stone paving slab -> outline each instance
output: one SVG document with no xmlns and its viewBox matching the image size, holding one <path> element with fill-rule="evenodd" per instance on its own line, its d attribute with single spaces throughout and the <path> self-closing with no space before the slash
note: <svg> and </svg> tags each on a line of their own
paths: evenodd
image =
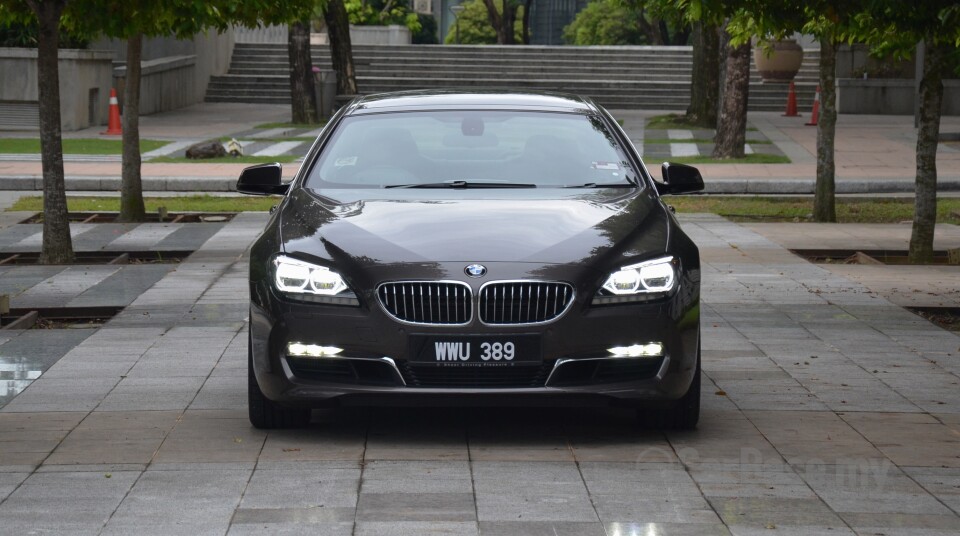
<svg viewBox="0 0 960 536">
<path fill-rule="evenodd" d="M 95 329 L 69 329 L 65 330 L 20 330 L 0 335 L 0 408 L 6 404 L 40 378 L 42 374 L 82 341 L 94 334 Z"/>
<path fill-rule="evenodd" d="M 75 251 L 79 252 L 102 251 L 192 251 L 196 250 L 223 227 L 223 223 L 167 223 L 127 224 L 93 223 L 86 224 L 72 223 L 71 228 Z M 42 224 L 20 224 L 0 228 L 0 251 L 8 253 L 19 252 L 40 252 L 42 236 Z"/>
<path fill-rule="evenodd" d="M 573 534 L 952 534 L 960 530 L 960 362 L 960 338 L 902 309 L 865 285 L 796 257 L 761 232 L 708 215 L 682 215 L 686 229 L 701 246 L 703 265 L 703 417 L 696 431 L 670 432 L 637 428 L 631 412 L 617 409 L 547 409 L 361 408 L 317 411 L 309 429 L 265 432 L 250 428 L 245 409 L 246 353 L 245 248 L 267 215 L 247 213 L 210 234 L 199 252 L 164 275 L 104 327 L 51 346 L 48 369 L 0 410 L 0 520 L 5 531 L 83 534 Z M 30 331 L 0 336 L 0 353 L 21 337 L 55 333 Z M 156 235 L 143 232 L 143 241 L 156 244 Z M 37 285 L 21 276 L 16 285 Z"/>
<path fill-rule="evenodd" d="M 836 275 L 861 285 L 895 304 L 905 307 L 939 307 L 960 308 L 960 271 L 955 267 L 943 265 L 921 266 L 887 266 L 840 264 L 826 264 L 821 266 Z M 806 249 L 856 251 L 884 250 L 889 251 L 907 251 L 909 246 L 911 226 L 904 224 L 866 224 L 765 223 L 761 224 L 743 224 L 746 228 L 767 237 L 788 249 Z M 960 247 L 960 226 L 949 224 L 937 224 L 934 246 L 937 251 Z"/>
</svg>

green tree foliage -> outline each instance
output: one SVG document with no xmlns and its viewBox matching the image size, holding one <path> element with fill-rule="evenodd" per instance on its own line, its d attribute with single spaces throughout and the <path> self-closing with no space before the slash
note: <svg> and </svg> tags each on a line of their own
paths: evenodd
<svg viewBox="0 0 960 536">
<path fill-rule="evenodd" d="M 413 32 L 412 39 L 412 44 L 438 44 L 438 29 L 436 20 L 432 15 L 422 14 L 417 14 L 420 24 L 420 30 Z"/>
<path fill-rule="evenodd" d="M 417 14 L 410 9 L 406 3 L 395 0 L 346 0 L 345 5 L 350 23 L 354 25 L 402 25 L 408 28 L 413 33 L 419 32 L 421 28 L 421 23 Z"/>
<path fill-rule="evenodd" d="M 459 16 L 459 31 L 461 44 L 497 44 L 497 35 L 490 22 L 487 8 L 482 0 L 469 0 L 462 4 L 465 8 Z M 444 40 L 445 44 L 456 44 L 456 24 L 452 24 Z M 522 25 L 515 25 L 515 42 L 522 42 Z M 502 14 L 503 0 L 495 0 L 495 5 Z M 517 12 L 517 17 L 522 18 L 524 9 L 521 5 Z"/>
<path fill-rule="evenodd" d="M 39 27 L 35 20 L 23 22 L 11 22 L 5 25 L 0 25 L 0 47 L 31 48 L 36 48 L 38 44 Z M 81 36 L 75 36 L 66 28 L 60 28 L 59 44 L 60 48 L 81 49 L 88 47 L 89 40 Z"/>
<path fill-rule="evenodd" d="M 644 16 L 635 10 L 627 7 L 621 0 L 593 0 L 581 11 L 577 15 L 573 21 L 564 28 L 563 35 L 564 41 L 568 44 L 581 46 L 598 45 L 640 45 L 649 44 L 649 39 L 643 32 L 637 18 Z"/>
</svg>

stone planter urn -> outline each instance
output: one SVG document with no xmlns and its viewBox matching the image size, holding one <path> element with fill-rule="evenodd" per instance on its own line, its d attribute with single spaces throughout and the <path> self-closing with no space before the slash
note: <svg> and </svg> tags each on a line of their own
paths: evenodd
<svg viewBox="0 0 960 536">
<path fill-rule="evenodd" d="M 788 83 L 793 80 L 800 68 L 803 58 L 803 49 L 794 39 L 771 42 L 772 53 L 768 52 L 765 47 L 757 45 L 754 49 L 754 59 L 756 68 L 764 83 Z"/>
</svg>

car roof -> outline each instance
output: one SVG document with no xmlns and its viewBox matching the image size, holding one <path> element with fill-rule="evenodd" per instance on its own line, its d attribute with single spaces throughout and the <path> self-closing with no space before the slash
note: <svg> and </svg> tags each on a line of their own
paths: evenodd
<svg viewBox="0 0 960 536">
<path fill-rule="evenodd" d="M 589 98 L 557 92 L 537 91 L 461 90 L 420 90 L 375 94 L 357 98 L 349 106 L 346 115 L 356 115 L 370 113 L 411 111 L 420 110 L 457 110 L 470 109 L 550 111 L 557 111 L 571 113 L 597 113 L 597 107 Z"/>
</svg>

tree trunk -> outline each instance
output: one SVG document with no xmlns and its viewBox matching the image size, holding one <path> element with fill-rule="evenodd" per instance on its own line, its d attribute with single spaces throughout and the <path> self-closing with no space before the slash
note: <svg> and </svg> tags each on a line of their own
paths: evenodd
<svg viewBox="0 0 960 536">
<path fill-rule="evenodd" d="M 122 171 L 120 212 L 118 222 L 142 222 L 146 220 L 145 208 L 142 191 L 139 124 L 142 42 L 142 34 L 136 34 L 127 40 L 126 72 L 124 90 L 124 106 L 122 118 Z"/>
<path fill-rule="evenodd" d="M 43 177 L 43 229 L 40 262 L 44 264 L 71 263 L 74 259 L 65 192 L 59 88 L 58 49 L 60 17 L 66 0 L 30 0 L 28 4 L 37 17 L 39 23 L 38 46 L 38 89 L 42 171 Z"/>
<path fill-rule="evenodd" d="M 530 37 L 529 22 L 531 7 L 532 9 L 533 0 L 525 0 L 524 12 L 522 19 L 522 37 L 524 45 L 530 45 Z"/>
<path fill-rule="evenodd" d="M 356 95 L 358 91 L 353 61 L 348 17 L 343 0 L 329 0 L 324 14 L 330 46 L 332 66 L 337 76 L 337 95 Z"/>
<path fill-rule="evenodd" d="M 502 24 L 501 22 L 502 18 L 493 0 L 483 0 L 484 4 L 487 10 L 488 19 L 497 36 L 497 44 L 503 44 L 505 39 L 502 33 Z"/>
<path fill-rule="evenodd" d="M 820 112 L 817 128 L 817 169 L 813 216 L 816 222 L 836 222 L 835 197 L 835 130 L 837 117 L 836 106 L 836 56 L 838 44 L 834 39 L 832 33 L 828 32 L 826 36 L 820 39 L 819 81 L 820 89 Z"/>
<path fill-rule="evenodd" d="M 643 7 L 642 7 L 636 11 L 636 22 L 640 30 L 647 39 L 647 43 L 654 46 L 663 45 L 662 36 L 661 32 L 656 20 L 652 22 L 647 19 L 647 16 Z"/>
<path fill-rule="evenodd" d="M 916 154 L 915 209 L 909 249 L 909 262 L 913 264 L 926 263 L 932 261 L 937 205 L 937 179 L 936 156 L 939 137 L 943 91 L 942 77 L 945 63 L 946 53 L 944 45 L 926 39 L 923 66 L 923 76 L 920 86 L 920 116 Z"/>
<path fill-rule="evenodd" d="M 727 64 L 726 59 L 729 53 L 730 47 L 730 35 L 724 30 L 726 21 L 723 26 L 718 28 L 718 35 L 720 44 L 718 58 L 719 67 L 718 86 L 718 97 L 716 114 L 718 118 L 724 101 Z"/>
<path fill-rule="evenodd" d="M 717 111 L 719 99 L 720 75 L 720 41 L 717 27 L 698 22 L 694 26 L 692 37 L 693 55 L 693 67 L 691 83 L 691 101 L 686 112 L 686 118 L 689 123 L 711 129 L 715 129 L 717 125 Z"/>
<path fill-rule="evenodd" d="M 315 123 L 317 119 L 317 106 L 314 87 L 314 76 L 312 70 L 312 62 L 310 52 L 310 31 L 309 22 L 302 21 L 288 25 L 288 51 L 290 70 L 291 106 L 292 123 Z"/>
<path fill-rule="evenodd" d="M 517 0 L 503 0 L 503 10 L 502 15 L 498 10 L 493 0 L 483 0 L 485 6 L 487 10 L 489 22 L 495 31 L 497 36 L 497 44 L 515 44 L 515 39 L 514 30 L 517 5 L 513 3 Z"/>
<path fill-rule="evenodd" d="M 714 150 L 712 156 L 716 158 L 742 158 L 744 154 L 748 98 L 749 91 L 750 43 L 737 46 L 730 46 L 726 61 L 726 70 L 724 94 L 721 111 L 719 117 Z"/>
<path fill-rule="evenodd" d="M 513 0 L 503 0 L 503 15 L 501 21 L 502 27 L 502 34 L 504 39 L 501 44 L 511 45 L 516 44 L 515 33 L 515 25 L 517 5 L 513 3 Z"/>
<path fill-rule="evenodd" d="M 672 36 L 669 32 L 669 27 L 665 21 L 661 21 L 661 32 L 664 36 L 665 44 L 676 46 L 684 46 L 689 44 L 692 29 L 691 26 L 681 26 L 674 29 Z"/>
<path fill-rule="evenodd" d="M 694 27 L 686 25 L 674 27 L 672 35 L 670 32 L 670 26 L 665 20 L 661 19 L 656 22 L 660 29 L 660 35 L 663 36 L 663 44 L 671 46 L 685 46 L 689 44 L 690 38 Z"/>
</svg>

